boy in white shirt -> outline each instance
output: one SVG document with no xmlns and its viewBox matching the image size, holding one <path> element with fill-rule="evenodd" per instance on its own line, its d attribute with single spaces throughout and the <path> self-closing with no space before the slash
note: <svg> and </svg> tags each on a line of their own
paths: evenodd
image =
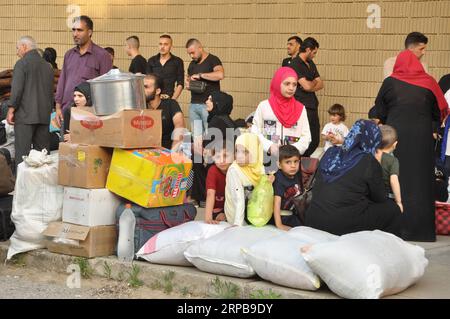
<svg viewBox="0 0 450 319">
<path fill-rule="evenodd" d="M 322 131 L 322 135 L 326 142 L 325 141 L 324 151 L 326 151 L 331 147 L 335 145 L 337 146 L 341 146 L 343 142 L 349 131 L 344 122 L 346 117 L 345 113 L 345 109 L 342 105 L 338 104 L 334 104 L 329 108 L 328 112 L 330 116 L 330 122 L 326 124 Z"/>
</svg>

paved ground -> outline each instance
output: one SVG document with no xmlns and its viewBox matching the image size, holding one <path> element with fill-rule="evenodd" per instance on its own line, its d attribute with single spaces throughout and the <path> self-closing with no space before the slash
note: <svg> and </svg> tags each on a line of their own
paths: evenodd
<svg viewBox="0 0 450 319">
<path fill-rule="evenodd" d="M 139 279 L 143 281 L 143 286 L 139 288 L 133 288 L 129 287 L 127 278 L 131 268 L 131 264 L 119 263 L 116 257 L 96 258 L 89 261 L 93 276 L 89 279 L 81 279 L 81 289 L 69 289 L 66 284 L 67 278 L 67 266 L 74 263 L 74 259 L 69 256 L 59 255 L 50 253 L 46 250 L 37 250 L 24 255 L 14 263 L 0 264 L 0 299 L 7 298 L 52 298 L 65 299 L 132 298 L 223 298 L 217 291 L 216 281 L 233 285 L 236 289 L 235 298 L 250 298 L 255 291 L 272 292 L 284 298 L 311 299 L 329 299 L 338 297 L 324 287 L 315 292 L 304 291 L 282 287 L 264 281 L 259 278 L 243 279 L 215 275 L 204 273 L 192 267 L 182 267 L 157 265 L 144 262 L 134 262 L 140 269 Z M 429 263 L 424 276 L 416 285 L 397 295 L 389 298 L 441 298 L 450 299 L 450 236 L 439 236 L 436 243 L 413 243 L 424 247 Z M 0 261 L 5 260 L 8 242 L 0 242 Z M 202 220 L 204 216 L 204 209 L 198 209 L 197 220 Z M 105 264 L 109 264 L 110 270 L 109 279 L 105 278 Z"/>
<path fill-rule="evenodd" d="M 235 298 L 249 298 L 255 291 L 272 292 L 284 298 L 311 299 L 329 299 L 338 297 L 326 288 L 322 288 L 316 292 L 311 292 L 281 287 L 264 281 L 258 278 L 242 279 L 204 273 L 192 267 L 183 267 L 156 265 L 143 262 L 134 262 L 141 270 L 139 277 L 144 283 L 143 287 L 137 289 L 128 287 L 128 279 L 122 274 L 129 274 L 131 265 L 118 262 L 117 257 L 96 258 L 89 261 L 94 276 L 90 279 L 83 279 L 81 289 L 72 290 L 66 287 L 67 273 L 67 266 L 74 263 L 72 257 L 50 253 L 46 250 L 38 250 L 25 254 L 16 264 L 0 265 L 0 298 L 88 298 L 92 299 L 101 298 L 191 298 L 222 297 L 216 293 L 216 287 L 214 283 L 218 278 L 221 282 L 233 285 L 237 290 Z M 429 263 L 424 276 L 416 285 L 397 295 L 389 298 L 441 298 L 450 299 L 450 237 L 439 236 L 437 243 L 416 243 L 426 249 L 426 253 Z M 4 261 L 8 246 L 8 242 L 0 244 L 0 260 Z M 105 279 L 104 264 L 109 264 L 111 270 L 110 277 L 116 280 Z M 198 218 L 202 218 L 202 210 L 200 210 Z"/>
<path fill-rule="evenodd" d="M 122 282 L 114 281 L 103 278 L 96 277 L 81 280 L 80 288 L 69 288 L 67 284 L 68 274 L 63 274 L 55 272 L 39 271 L 33 268 L 12 264 L 7 266 L 0 266 L 0 299 L 144 299 L 160 299 L 185 298 L 189 296 L 180 291 L 174 291 L 169 294 L 157 289 L 146 287 L 131 288 L 126 281 Z"/>
</svg>

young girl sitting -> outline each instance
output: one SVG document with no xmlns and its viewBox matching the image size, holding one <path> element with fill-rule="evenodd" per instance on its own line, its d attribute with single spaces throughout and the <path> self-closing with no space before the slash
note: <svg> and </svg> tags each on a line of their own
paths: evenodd
<svg viewBox="0 0 450 319">
<path fill-rule="evenodd" d="M 345 110 L 343 106 L 339 104 L 334 104 L 329 108 L 328 112 L 330 116 L 330 122 L 326 124 L 322 131 L 322 135 L 326 142 L 325 141 L 324 151 L 327 151 L 331 147 L 335 145 L 341 146 L 343 142 L 349 131 L 344 122 L 346 117 L 345 114 Z"/>
<path fill-rule="evenodd" d="M 253 189 L 259 182 L 261 177 L 264 173 L 263 158 L 263 149 L 257 134 L 248 133 L 244 133 L 237 138 L 235 145 L 235 160 L 228 170 L 226 177 L 225 198 L 225 213 L 227 222 L 231 224 L 240 226 L 245 225 L 247 220 L 246 215 L 246 206 L 247 200 Z"/>
</svg>

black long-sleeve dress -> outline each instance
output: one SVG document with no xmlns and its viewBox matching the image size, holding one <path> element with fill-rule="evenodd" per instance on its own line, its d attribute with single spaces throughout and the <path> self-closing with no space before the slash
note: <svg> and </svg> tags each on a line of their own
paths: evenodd
<svg viewBox="0 0 450 319">
<path fill-rule="evenodd" d="M 383 123 L 390 125 L 397 130 L 398 138 L 398 145 L 394 155 L 399 159 L 400 167 L 400 178 L 401 193 L 404 210 L 401 220 L 401 237 L 406 240 L 417 241 L 436 241 L 435 228 L 434 181 L 434 171 L 435 161 L 434 157 L 433 122 L 440 122 L 440 113 L 435 96 L 430 90 L 389 77 L 384 81 L 376 99 L 375 106 L 376 112 Z"/>
<path fill-rule="evenodd" d="M 323 179 L 319 169 L 312 193 L 312 201 L 306 213 L 306 225 L 315 228 L 338 235 L 342 235 L 360 231 L 377 229 L 399 235 L 400 210 L 393 200 L 387 198 L 380 165 L 373 155 L 366 153 L 359 162 L 344 175 L 335 181 L 327 183 Z"/>
</svg>

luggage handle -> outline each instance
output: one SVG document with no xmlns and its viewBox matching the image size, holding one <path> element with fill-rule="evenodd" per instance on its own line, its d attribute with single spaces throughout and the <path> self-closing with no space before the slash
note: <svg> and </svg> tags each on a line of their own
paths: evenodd
<svg viewBox="0 0 450 319">
<path fill-rule="evenodd" d="M 161 218 L 164 224 L 169 227 L 169 228 L 174 227 L 187 222 L 190 221 L 191 221 L 191 219 L 188 214 L 186 209 L 183 209 L 184 217 L 183 221 L 180 223 L 176 222 L 172 223 L 168 221 L 166 214 L 167 213 L 162 210 L 160 212 Z"/>
</svg>

